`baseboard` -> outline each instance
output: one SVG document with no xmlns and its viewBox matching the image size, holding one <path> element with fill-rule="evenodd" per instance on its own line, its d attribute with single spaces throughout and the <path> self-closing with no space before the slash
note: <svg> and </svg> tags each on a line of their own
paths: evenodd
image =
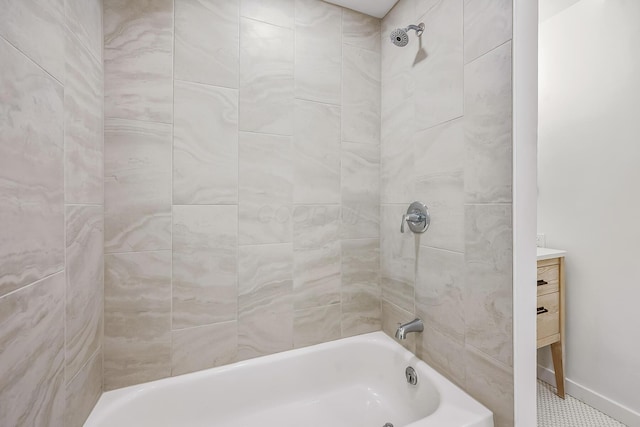
<svg viewBox="0 0 640 427">
<path fill-rule="evenodd" d="M 640 413 L 634 411 L 602 395 L 565 377 L 565 392 L 577 399 L 602 412 L 630 427 L 640 427 Z M 537 369 L 537 374 L 539 379 L 555 386 L 555 375 L 554 371 L 538 364 Z"/>
</svg>

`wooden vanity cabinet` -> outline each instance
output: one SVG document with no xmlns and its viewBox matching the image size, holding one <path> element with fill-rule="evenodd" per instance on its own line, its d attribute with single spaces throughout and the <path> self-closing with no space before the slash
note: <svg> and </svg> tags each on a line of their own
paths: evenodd
<svg viewBox="0 0 640 427">
<path fill-rule="evenodd" d="M 563 361 L 564 317 L 564 256 L 537 261 L 537 349 L 550 344 L 555 373 L 558 397 L 565 398 L 564 384 Z"/>
</svg>

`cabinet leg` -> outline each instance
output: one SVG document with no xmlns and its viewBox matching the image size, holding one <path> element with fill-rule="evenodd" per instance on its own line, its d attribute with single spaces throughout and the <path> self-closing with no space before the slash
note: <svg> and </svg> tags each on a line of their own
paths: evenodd
<svg viewBox="0 0 640 427">
<path fill-rule="evenodd" d="M 559 341 L 551 344 L 551 349 L 554 368 L 556 381 L 557 391 L 557 395 L 563 399 L 565 398 L 564 381 L 563 363 L 562 352 L 562 343 L 563 342 Z"/>
</svg>

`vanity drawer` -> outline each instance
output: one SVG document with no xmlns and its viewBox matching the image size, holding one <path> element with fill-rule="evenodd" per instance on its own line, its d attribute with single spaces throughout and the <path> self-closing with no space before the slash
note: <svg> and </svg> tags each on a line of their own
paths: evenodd
<svg viewBox="0 0 640 427">
<path fill-rule="evenodd" d="M 537 339 L 540 340 L 560 333 L 560 320 L 559 309 L 560 299 L 559 292 L 556 292 L 542 295 L 537 298 Z"/>
<path fill-rule="evenodd" d="M 537 295 L 539 296 L 560 291 L 559 290 L 559 264 L 549 265 L 538 266 L 537 271 Z"/>
</svg>

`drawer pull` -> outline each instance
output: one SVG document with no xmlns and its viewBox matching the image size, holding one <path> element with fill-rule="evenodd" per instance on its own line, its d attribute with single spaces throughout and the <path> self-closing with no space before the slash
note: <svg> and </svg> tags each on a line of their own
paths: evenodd
<svg viewBox="0 0 640 427">
<path fill-rule="evenodd" d="M 537 307 L 537 315 L 544 314 L 542 313 L 546 313 L 549 311 L 543 306 L 541 307 Z"/>
<path fill-rule="evenodd" d="M 541 280 L 537 280 L 537 286 L 540 286 L 548 284 L 548 282 L 544 280 L 540 279 Z"/>
</svg>

